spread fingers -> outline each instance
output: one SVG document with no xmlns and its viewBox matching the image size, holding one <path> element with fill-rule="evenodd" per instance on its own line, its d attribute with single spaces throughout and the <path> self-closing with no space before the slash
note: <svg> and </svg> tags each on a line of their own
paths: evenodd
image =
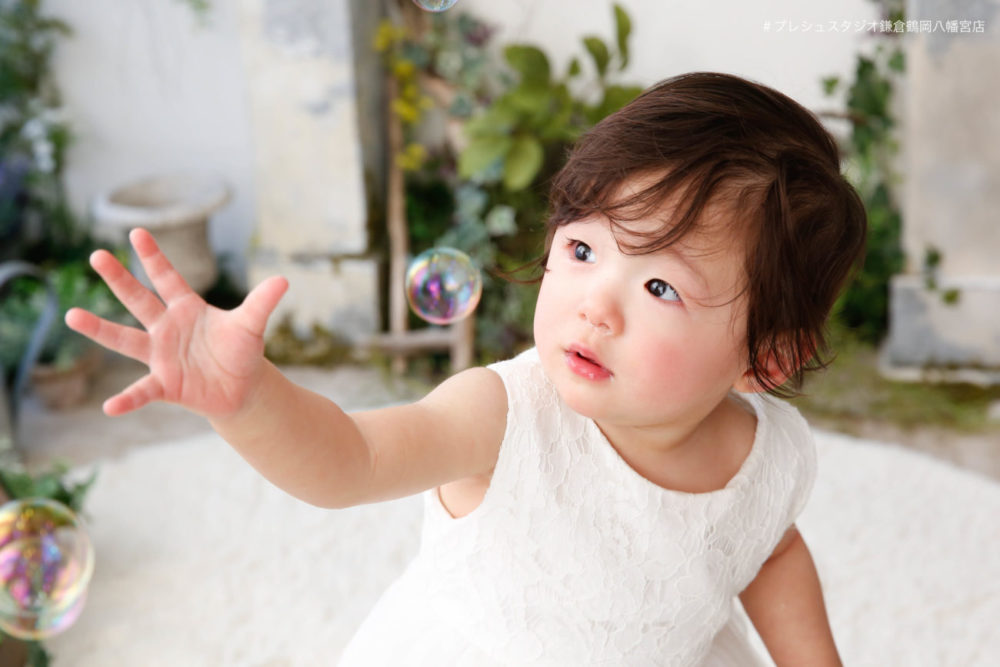
<svg viewBox="0 0 1000 667">
<path fill-rule="evenodd" d="M 69 328 L 87 337 L 106 348 L 149 365 L 149 335 L 145 332 L 135 328 L 126 326 L 109 321 L 80 308 L 72 308 L 65 314 L 65 322 Z"/>
<path fill-rule="evenodd" d="M 91 265 L 125 307 L 147 330 L 164 311 L 165 307 L 158 297 L 143 285 L 109 252 L 105 250 L 98 250 L 91 254 L 90 261 Z"/>
<path fill-rule="evenodd" d="M 195 293 L 162 252 L 151 234 L 143 229 L 137 228 L 131 231 L 129 238 L 151 282 L 162 299 L 168 304 Z"/>
<path fill-rule="evenodd" d="M 162 399 L 163 394 L 162 387 L 156 379 L 149 374 L 138 380 L 121 392 L 105 401 L 103 405 L 104 413 L 109 416 L 118 416 L 140 408 L 151 402 Z"/>
</svg>

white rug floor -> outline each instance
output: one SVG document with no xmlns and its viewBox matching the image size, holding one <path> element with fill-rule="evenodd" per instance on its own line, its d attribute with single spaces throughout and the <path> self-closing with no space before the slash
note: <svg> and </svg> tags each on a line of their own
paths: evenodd
<svg viewBox="0 0 1000 667">
<path fill-rule="evenodd" d="M 338 511 L 325 511 L 297 502 L 263 480 L 215 435 L 210 433 L 134 451 L 124 458 L 104 463 L 87 505 L 89 528 L 98 555 L 85 612 L 72 628 L 49 641 L 56 667 L 209 666 L 277 667 L 331 665 L 371 605 L 417 550 L 422 509 L 419 497 Z M 968 666 L 1000 664 L 1000 484 L 897 447 L 819 432 L 820 472 L 813 496 L 799 524 L 819 567 L 835 635 L 846 665 Z"/>
</svg>

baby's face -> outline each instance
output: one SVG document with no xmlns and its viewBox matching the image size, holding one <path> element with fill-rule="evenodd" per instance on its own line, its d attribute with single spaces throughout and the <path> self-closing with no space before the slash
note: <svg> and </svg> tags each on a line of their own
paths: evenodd
<svg viewBox="0 0 1000 667">
<path fill-rule="evenodd" d="M 537 303 L 534 324 L 535 342 L 545 371 L 567 404 L 579 413 L 596 420 L 600 426 L 652 427 L 703 418 L 734 388 L 745 392 L 751 388 L 746 379 L 745 298 L 739 294 L 744 284 L 744 242 L 721 224 L 689 235 L 666 250 L 651 254 L 625 254 L 620 250 L 608 221 L 598 218 L 565 224 L 555 232 Z M 658 220 L 629 223 L 633 231 L 655 231 L 661 224 Z M 617 231 L 622 241 L 634 240 Z"/>
</svg>

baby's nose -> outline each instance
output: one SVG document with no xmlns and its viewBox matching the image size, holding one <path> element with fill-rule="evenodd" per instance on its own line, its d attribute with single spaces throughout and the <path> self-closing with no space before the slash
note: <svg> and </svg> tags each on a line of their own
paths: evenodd
<svg viewBox="0 0 1000 667">
<path fill-rule="evenodd" d="M 620 333 L 623 326 L 623 320 L 620 307 L 616 300 L 604 290 L 597 290 L 589 293 L 580 306 L 578 316 L 582 320 L 605 335 L 610 335 Z"/>
</svg>

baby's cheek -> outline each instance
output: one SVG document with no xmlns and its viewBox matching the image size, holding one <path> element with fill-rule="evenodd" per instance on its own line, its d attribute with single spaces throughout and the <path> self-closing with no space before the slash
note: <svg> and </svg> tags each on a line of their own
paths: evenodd
<svg viewBox="0 0 1000 667">
<path fill-rule="evenodd" d="M 687 375 L 686 360 L 678 353 L 668 353 L 661 349 L 644 354 L 639 363 L 638 368 L 643 383 L 651 387 L 672 387 Z"/>
<path fill-rule="evenodd" d="M 653 401 L 669 400 L 673 402 L 683 402 L 690 396 L 699 392 L 698 386 L 704 370 L 695 355 L 682 349 L 673 349 L 665 350 L 661 347 L 659 351 L 649 355 L 641 366 L 642 384 L 651 390 L 645 394 Z"/>
</svg>

